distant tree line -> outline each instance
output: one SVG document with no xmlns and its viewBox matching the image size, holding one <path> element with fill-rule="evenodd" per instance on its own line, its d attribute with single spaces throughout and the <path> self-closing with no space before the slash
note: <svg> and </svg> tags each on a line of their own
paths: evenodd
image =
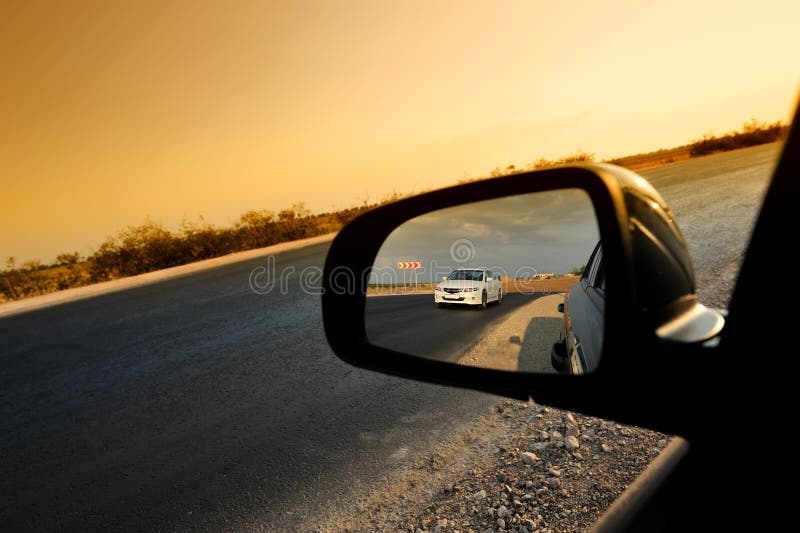
<svg viewBox="0 0 800 533">
<path fill-rule="evenodd" d="M 141 225 L 128 227 L 109 237 L 89 257 L 82 257 L 78 252 L 59 254 L 55 263 L 46 265 L 35 259 L 18 266 L 14 257 L 7 258 L 5 268 L 0 271 L 0 300 L 14 300 L 84 285 L 153 271 L 237 252 L 320 235 L 336 231 L 358 215 L 377 206 L 365 202 L 359 206 L 331 213 L 312 215 L 301 202 L 276 213 L 264 210 L 244 212 L 233 226 L 220 228 L 205 223 L 202 218 L 197 222 L 184 222 L 177 231 L 170 231 L 159 223 L 148 221 Z M 397 199 L 398 195 L 394 194 L 383 201 Z"/>
<path fill-rule="evenodd" d="M 788 126 L 778 122 L 767 124 L 753 119 L 749 122 L 745 123 L 741 131 L 730 132 L 721 136 L 715 136 L 709 133 L 690 145 L 690 153 L 692 157 L 702 156 L 718 152 L 727 151 L 774 142 L 784 137 L 788 131 Z"/>
<path fill-rule="evenodd" d="M 514 165 L 509 165 L 505 167 L 497 167 L 491 171 L 488 177 L 471 178 L 467 177 L 458 181 L 458 183 L 465 183 L 515 174 L 536 170 L 538 170 L 575 163 L 586 162 L 591 162 L 595 160 L 595 154 L 579 150 L 574 153 L 555 160 L 551 160 L 544 158 L 539 158 L 529 163 L 523 167 L 517 167 Z"/>
<path fill-rule="evenodd" d="M 647 160 L 658 161 L 660 156 L 679 150 L 687 150 L 690 157 L 698 157 L 717 152 L 727 151 L 774 142 L 783 139 L 788 132 L 789 126 L 784 124 L 779 121 L 771 124 L 760 122 L 754 118 L 744 124 L 741 131 L 735 131 L 719 136 L 708 133 L 698 140 L 686 145 L 675 148 L 663 149 L 649 153 L 604 160 L 603 162 L 627 166 L 626 162 L 630 160 Z M 596 157 L 594 153 L 579 150 L 572 154 L 553 160 L 542 158 L 533 161 L 522 167 L 511 165 L 495 167 L 487 178 L 472 178 L 466 177 L 458 182 L 464 183 L 493 178 L 576 163 L 596 161 Z"/>
<path fill-rule="evenodd" d="M 319 235 L 333 229 L 326 218 L 312 216 L 302 204 L 297 204 L 276 214 L 267 210 L 245 212 L 231 228 L 217 228 L 202 222 L 194 223 L 184 222 L 179 230 L 174 232 L 165 229 L 162 225 L 149 221 L 142 225 L 124 229 L 115 236 L 108 238 L 89 259 L 89 272 L 93 281 L 101 281 L 153 271 L 236 252 Z"/>
</svg>

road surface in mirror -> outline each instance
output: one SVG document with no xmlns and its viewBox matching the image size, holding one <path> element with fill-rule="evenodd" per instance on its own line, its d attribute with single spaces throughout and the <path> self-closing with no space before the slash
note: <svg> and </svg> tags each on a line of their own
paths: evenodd
<svg viewBox="0 0 800 533">
<path fill-rule="evenodd" d="M 553 344 L 561 341 L 566 357 L 578 362 L 559 369 L 581 372 L 581 366 L 598 359 L 600 354 L 583 352 L 601 345 L 602 307 L 595 306 L 591 297 L 600 294 L 590 285 L 588 265 L 596 255 L 599 235 L 592 202 L 583 190 L 567 189 L 488 200 L 436 211 L 416 218 L 400 226 L 385 240 L 370 274 L 364 325 L 371 343 L 397 351 L 459 364 L 521 372 L 556 373 L 551 357 Z"/>
</svg>

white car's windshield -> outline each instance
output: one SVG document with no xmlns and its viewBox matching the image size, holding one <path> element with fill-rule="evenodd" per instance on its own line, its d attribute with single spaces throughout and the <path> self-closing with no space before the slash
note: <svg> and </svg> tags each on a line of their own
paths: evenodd
<svg viewBox="0 0 800 533">
<path fill-rule="evenodd" d="M 452 272 L 448 278 L 448 280 L 456 280 L 479 281 L 483 281 L 483 271 L 477 270 L 457 270 Z"/>
</svg>

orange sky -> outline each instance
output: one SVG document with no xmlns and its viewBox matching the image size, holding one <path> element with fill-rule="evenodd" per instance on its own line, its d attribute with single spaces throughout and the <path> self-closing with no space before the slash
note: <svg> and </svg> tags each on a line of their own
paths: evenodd
<svg viewBox="0 0 800 533">
<path fill-rule="evenodd" d="M 485 176 L 494 166 L 523 165 L 539 157 L 557 157 L 582 149 L 606 158 L 682 144 L 710 130 L 719 133 L 740 127 L 750 117 L 769 121 L 789 119 L 800 79 L 800 40 L 796 39 L 800 5 L 797 1 L 546 2 L 320 1 L 312 2 L 108 1 L 37 2 L 5 0 L 0 6 L 0 174 L 0 256 L 51 261 L 58 252 L 75 250 L 87 255 L 109 234 L 149 217 L 170 227 L 201 214 L 212 224 L 229 225 L 248 209 L 280 209 L 301 200 L 315 213 L 377 200 L 390 191 L 407 192 L 451 184 L 465 176 Z"/>
</svg>

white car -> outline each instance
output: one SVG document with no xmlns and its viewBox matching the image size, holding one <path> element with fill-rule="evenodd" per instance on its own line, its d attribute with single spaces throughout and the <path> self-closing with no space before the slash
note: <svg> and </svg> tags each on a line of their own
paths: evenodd
<svg viewBox="0 0 800 533">
<path fill-rule="evenodd" d="M 503 297 L 501 280 L 501 276 L 485 268 L 464 268 L 455 270 L 434 288 L 435 303 L 440 307 L 449 304 L 460 304 L 480 306 L 485 309 L 489 302 L 501 303 Z"/>
</svg>

